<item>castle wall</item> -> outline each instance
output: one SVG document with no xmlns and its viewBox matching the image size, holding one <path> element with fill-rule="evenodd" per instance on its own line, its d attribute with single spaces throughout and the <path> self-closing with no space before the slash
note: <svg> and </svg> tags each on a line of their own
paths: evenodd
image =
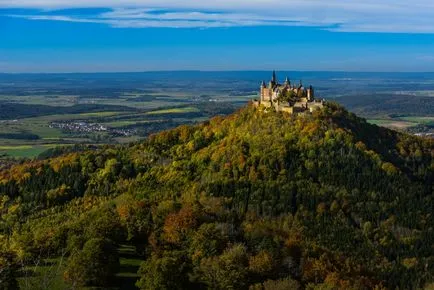
<svg viewBox="0 0 434 290">
<path fill-rule="evenodd" d="M 294 108 L 292 107 L 286 106 L 288 107 L 281 107 L 280 106 L 279 111 L 285 112 L 291 114 L 295 113 L 294 112 Z"/>
<path fill-rule="evenodd" d="M 270 101 L 270 89 L 268 88 L 262 88 L 261 91 L 261 101 Z"/>
<path fill-rule="evenodd" d="M 269 101 L 261 101 L 261 105 L 262 105 L 267 108 L 272 107 L 272 103 Z"/>
</svg>

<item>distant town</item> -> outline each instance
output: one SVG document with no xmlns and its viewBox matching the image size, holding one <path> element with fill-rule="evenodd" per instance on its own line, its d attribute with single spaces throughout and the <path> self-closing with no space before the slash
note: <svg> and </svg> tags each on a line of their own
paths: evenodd
<svg viewBox="0 0 434 290">
<path fill-rule="evenodd" d="M 73 122 L 66 121 L 62 122 L 52 122 L 49 124 L 49 128 L 55 128 L 60 129 L 67 133 L 89 133 L 106 132 L 114 136 L 121 136 L 125 137 L 132 136 L 136 134 L 136 130 L 130 129 L 116 129 L 107 127 L 101 124 L 95 123 L 90 123 L 82 121 L 78 122 Z"/>
</svg>

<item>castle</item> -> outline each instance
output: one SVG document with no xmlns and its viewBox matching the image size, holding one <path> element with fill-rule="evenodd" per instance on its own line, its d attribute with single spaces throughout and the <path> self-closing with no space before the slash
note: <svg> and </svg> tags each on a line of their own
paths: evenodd
<svg viewBox="0 0 434 290">
<path fill-rule="evenodd" d="M 295 113 L 312 112 L 317 109 L 323 107 L 324 103 L 321 99 L 321 101 L 315 100 L 314 94 L 314 90 L 312 86 L 306 89 L 301 83 L 297 86 L 291 84 L 290 80 L 287 77 L 283 84 L 279 84 L 277 80 L 275 71 L 273 71 L 272 79 L 267 86 L 263 81 L 260 88 L 260 100 L 254 100 L 253 102 L 255 106 L 263 106 L 267 108 L 273 108 L 277 111 L 287 112 L 292 114 Z"/>
</svg>

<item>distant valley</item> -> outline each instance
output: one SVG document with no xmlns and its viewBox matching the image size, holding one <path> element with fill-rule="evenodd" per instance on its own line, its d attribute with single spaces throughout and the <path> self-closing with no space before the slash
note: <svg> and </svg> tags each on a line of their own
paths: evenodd
<svg viewBox="0 0 434 290">
<path fill-rule="evenodd" d="M 187 71 L 179 72 L 119 73 L 97 74 L 0 74 L 0 158 L 31 158 L 59 146 L 73 146 L 79 144 L 97 145 L 104 144 L 127 143 L 140 140 L 152 133 L 186 124 L 201 122 L 217 115 L 227 115 L 257 96 L 260 84 L 257 80 L 268 80 L 270 72 L 255 71 L 247 72 L 210 72 Z M 315 85 L 317 97 L 336 101 L 344 105 L 350 110 L 367 119 L 374 124 L 421 135 L 431 135 L 434 131 L 434 74 L 406 73 L 356 73 L 334 72 L 279 72 L 280 77 L 288 76 L 295 83 L 301 82 Z"/>
</svg>

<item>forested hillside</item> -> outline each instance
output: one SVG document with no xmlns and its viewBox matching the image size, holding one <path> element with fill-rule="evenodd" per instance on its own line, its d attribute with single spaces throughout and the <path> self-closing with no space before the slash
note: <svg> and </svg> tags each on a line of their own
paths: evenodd
<svg viewBox="0 0 434 290">
<path fill-rule="evenodd" d="M 129 146 L 106 147 L 98 150 L 68 153 L 58 157 L 21 164 L 0 172 L 0 289 L 30 288 L 26 275 L 37 265 L 49 263 L 61 264 L 58 278 L 41 274 L 40 284 L 30 287 L 36 289 L 55 288 L 59 279 L 72 288 L 87 286 L 120 286 L 120 252 L 126 247 L 133 249 L 131 254 L 142 262 L 133 284 L 142 289 L 414 289 L 432 286 L 434 269 L 433 194 L 434 144 L 432 140 L 415 137 L 372 125 L 334 104 L 329 104 L 312 115 L 296 116 L 258 110 L 249 105 L 229 117 L 217 117 L 197 126 L 183 126 L 153 135 L 142 143 Z"/>
</svg>

